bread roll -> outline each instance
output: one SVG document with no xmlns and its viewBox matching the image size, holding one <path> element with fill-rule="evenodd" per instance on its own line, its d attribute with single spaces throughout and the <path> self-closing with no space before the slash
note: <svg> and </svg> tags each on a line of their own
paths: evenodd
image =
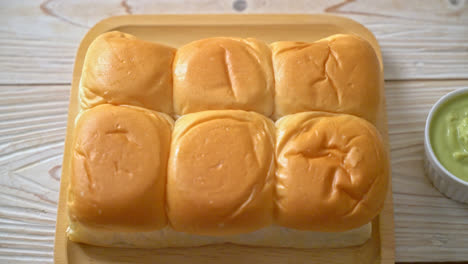
<svg viewBox="0 0 468 264">
<path fill-rule="evenodd" d="M 282 226 L 296 229 L 329 232 L 335 232 L 348 230 L 359 227 L 371 221 L 381 211 L 387 192 L 389 167 L 387 154 L 380 135 L 373 125 L 363 119 L 350 115 L 325 113 L 321 112 L 307 112 L 286 116 L 276 122 L 277 138 L 276 153 L 277 161 L 276 184 L 276 209 L 277 223 Z"/>
<path fill-rule="evenodd" d="M 167 222 L 165 210 L 165 191 L 167 164 L 173 121 L 166 115 L 136 107 L 122 106 L 116 106 L 105 104 L 93 108 L 84 112 L 78 116 L 76 123 L 70 167 L 70 183 L 68 191 L 68 212 L 71 223 L 76 222 L 82 225 L 117 231 L 143 231 L 156 230 L 166 226 Z"/>
<path fill-rule="evenodd" d="M 95 158 L 88 162 L 91 172 L 100 172 L 94 187 L 100 186 L 100 192 L 94 192 L 84 171 L 87 161 L 75 153 L 72 157 L 74 163 L 69 194 L 69 206 L 70 223 L 67 233 L 70 240 L 98 246 L 145 248 L 188 247 L 225 243 L 256 246 L 302 248 L 328 248 L 354 246 L 364 244 L 371 237 L 371 224 L 342 232 L 319 232 L 299 230 L 272 225 L 273 188 L 273 129 L 271 121 L 257 114 L 240 111 L 208 111 L 185 116 L 177 121 L 170 162 L 167 198 L 169 217 L 187 233 L 176 231 L 170 226 L 162 227 L 163 213 L 161 195 L 163 191 L 154 189 L 150 182 L 138 181 L 108 181 L 112 169 L 109 162 L 101 162 Z M 126 168 L 131 172 L 139 168 L 148 172 L 152 163 L 147 160 L 154 156 L 150 151 L 152 147 L 149 141 L 141 142 L 147 137 L 158 133 L 152 133 L 154 124 L 160 123 L 163 130 L 166 117 L 149 111 L 133 107 L 102 105 L 87 111 L 77 120 L 75 147 L 87 142 L 85 149 L 94 148 L 93 152 L 87 151 L 87 156 L 99 157 L 98 153 L 112 153 L 110 161 L 120 160 L 119 152 L 129 162 Z M 126 144 L 101 136 L 106 133 L 124 135 L 147 150 L 140 154 L 133 149 L 116 152 L 108 151 Z M 145 190 L 154 194 L 153 198 L 146 200 Z M 159 178 L 156 188 L 164 187 Z M 163 156 L 168 148 L 160 146 Z M 165 173 L 156 167 L 151 170 Z M 115 122 L 121 126 L 116 132 Z M 70 199 L 74 194 L 79 199 Z M 82 191 L 84 196 L 76 195 Z M 118 134 L 126 129 L 127 133 Z M 93 138 L 93 133 L 99 137 Z M 157 152 L 157 146 L 152 150 Z"/>
<path fill-rule="evenodd" d="M 82 109 L 87 109 L 100 104 L 109 103 L 119 105 L 124 104 L 138 106 L 170 114 L 173 112 L 172 101 L 172 64 L 175 52 L 174 48 L 140 40 L 131 35 L 119 32 L 109 32 L 101 35 L 95 39 L 88 49 L 83 67 L 80 85 L 80 104 Z"/>
<path fill-rule="evenodd" d="M 224 235 L 246 233 L 272 224 L 273 194 L 273 186 L 275 162 L 274 155 L 274 125 L 272 121 L 257 113 L 237 110 L 220 110 L 218 111 L 206 111 L 185 115 L 176 121 L 174 130 L 168 168 L 167 195 L 167 211 L 170 224 L 173 229 L 177 231 L 201 235 Z"/>
<path fill-rule="evenodd" d="M 389 165 L 386 152 L 379 134 L 369 121 L 375 123 L 382 99 L 382 76 L 379 62 L 373 48 L 362 39 L 351 35 L 336 35 L 313 43 L 279 42 L 272 44 L 273 54 L 266 44 L 258 40 L 222 37 L 205 39 L 190 43 L 178 50 L 144 41 L 125 33 L 109 32 L 98 37 L 90 46 L 85 59 L 80 87 L 80 105 L 84 111 L 77 118 L 73 138 L 73 149 L 66 169 L 70 178 L 68 192 L 69 240 L 102 246 L 150 248 L 196 246 L 225 243 L 259 246 L 300 248 L 343 247 L 363 244 L 371 235 L 371 220 L 381 211 L 387 190 Z M 174 124 L 169 116 L 151 110 L 183 116 Z M 275 124 L 268 117 L 278 118 L 288 114 Z"/>
<path fill-rule="evenodd" d="M 378 58 L 371 45 L 363 39 L 353 35 L 335 35 L 313 43 L 283 41 L 272 44 L 273 62 L 275 73 L 276 90 L 275 99 L 275 119 L 290 114 L 308 111 L 321 111 L 350 114 L 364 118 L 375 124 L 382 99 L 383 79 Z"/>
<path fill-rule="evenodd" d="M 235 109 L 253 111 L 269 116 L 273 113 L 274 81 L 271 59 L 271 52 L 269 48 L 264 42 L 250 38 L 245 39 L 235 38 L 218 37 L 199 40 L 185 45 L 178 50 L 173 64 L 174 78 L 174 106 L 176 114 L 180 115 L 207 110 Z"/>
</svg>

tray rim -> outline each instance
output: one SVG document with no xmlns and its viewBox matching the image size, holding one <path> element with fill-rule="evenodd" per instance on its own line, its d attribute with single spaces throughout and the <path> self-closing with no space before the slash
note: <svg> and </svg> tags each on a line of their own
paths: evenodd
<svg viewBox="0 0 468 264">
<path fill-rule="evenodd" d="M 79 85 L 81 74 L 82 64 L 77 64 L 77 58 L 84 58 L 87 48 L 96 37 L 101 33 L 125 26 L 151 26 L 158 25 L 163 26 L 176 25 L 180 26 L 187 25 L 221 25 L 281 25 L 316 24 L 312 21 L 322 21 L 332 17 L 338 25 L 347 24 L 347 28 L 353 29 L 364 33 L 366 38 L 372 45 L 379 59 L 381 71 L 384 70 L 381 50 L 377 40 L 373 33 L 363 25 L 350 18 L 328 14 L 284 14 L 273 13 L 269 14 L 158 14 L 124 15 L 114 16 L 103 19 L 90 28 L 80 42 L 76 53 L 70 92 L 64 153 L 71 143 L 69 136 L 73 130 L 75 114 L 69 114 L 73 112 L 77 112 L 72 101 L 77 99 L 72 96 L 75 87 Z M 387 264 L 395 262 L 394 239 L 394 219 L 391 171 L 391 166 L 389 166 L 389 179 L 388 192 L 383 210 L 373 221 L 373 225 L 377 225 L 379 236 L 379 263 Z M 66 229 L 66 225 L 62 223 L 59 211 L 66 211 L 66 191 L 68 187 L 68 180 L 61 176 L 56 222 L 54 245 L 54 263 L 68 263 L 68 254 L 65 242 L 60 249 L 58 241 L 63 240 L 60 236 Z M 388 130 L 388 121 L 386 107 L 386 98 L 383 94 L 382 128 L 381 134 L 386 144 L 390 164 L 390 154 Z M 63 176 L 67 167 L 63 157 L 61 175 Z M 386 237 L 385 242 L 381 237 Z M 386 217 L 382 217 L 385 213 Z"/>
</svg>

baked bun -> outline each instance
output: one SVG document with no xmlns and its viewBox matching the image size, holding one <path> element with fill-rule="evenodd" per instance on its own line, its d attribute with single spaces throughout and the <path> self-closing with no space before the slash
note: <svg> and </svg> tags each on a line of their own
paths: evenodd
<svg viewBox="0 0 468 264">
<path fill-rule="evenodd" d="M 168 168 L 167 195 L 167 211 L 170 224 L 174 230 L 191 234 L 208 235 L 222 235 L 246 233 L 272 224 L 273 200 L 273 187 L 275 162 L 274 155 L 274 125 L 272 121 L 257 113 L 237 110 L 220 110 L 218 111 L 206 111 L 185 115 L 178 119 L 174 129 Z"/>
<path fill-rule="evenodd" d="M 336 35 L 311 43 L 283 41 L 271 44 L 273 55 L 273 62 L 275 73 L 276 92 L 275 97 L 275 119 L 290 114 L 309 111 L 320 111 L 350 114 L 364 118 L 372 123 L 376 121 L 381 102 L 383 78 L 378 57 L 370 44 L 355 35 Z"/>
<path fill-rule="evenodd" d="M 195 112 L 207 110 L 236 109 L 241 110 L 254 111 L 267 116 L 271 115 L 273 111 L 274 85 L 273 71 L 271 61 L 271 52 L 268 46 L 262 41 L 250 38 L 245 39 L 237 38 L 218 37 L 200 40 L 188 44 L 180 48 L 176 54 L 173 67 L 174 87 L 174 108 L 177 115 L 182 115 Z"/>
<path fill-rule="evenodd" d="M 104 104 L 83 112 L 79 116 L 76 122 L 71 160 L 70 181 L 68 196 L 68 210 L 70 221 L 96 227 L 106 227 L 113 230 L 133 231 L 154 230 L 164 227 L 167 223 L 164 203 L 167 165 L 173 121 L 166 115 L 136 107 L 118 106 Z"/>
<path fill-rule="evenodd" d="M 325 113 L 321 112 L 307 112 L 286 116 L 276 122 L 277 138 L 276 153 L 277 161 L 276 184 L 276 217 L 279 225 L 297 229 L 328 232 L 343 231 L 359 227 L 371 221 L 380 211 L 383 205 L 387 192 L 389 166 L 386 151 L 380 135 L 374 126 L 365 120 L 351 115 Z"/>
<path fill-rule="evenodd" d="M 172 64 L 175 52 L 174 48 L 140 40 L 131 35 L 119 32 L 109 32 L 101 35 L 95 39 L 88 49 L 83 67 L 80 85 L 80 104 L 82 109 L 87 109 L 100 104 L 109 103 L 119 105 L 125 104 L 143 107 L 153 110 L 172 114 Z"/>
</svg>

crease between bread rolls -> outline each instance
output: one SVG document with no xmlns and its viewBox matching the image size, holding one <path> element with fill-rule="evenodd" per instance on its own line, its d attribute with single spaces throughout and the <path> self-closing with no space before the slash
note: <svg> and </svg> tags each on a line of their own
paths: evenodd
<svg viewBox="0 0 468 264">
<path fill-rule="evenodd" d="M 273 205 L 274 155 L 274 125 L 272 121 L 257 113 L 238 110 L 221 110 L 219 111 L 206 111 L 185 115 L 177 120 L 174 130 L 168 169 L 167 196 L 167 209 L 170 225 L 177 231 L 203 235 L 224 235 L 249 232 L 271 224 L 272 220 Z"/>
<path fill-rule="evenodd" d="M 273 71 L 270 48 L 262 41 L 251 38 L 242 39 L 242 38 L 218 37 L 194 41 L 178 49 L 173 63 L 174 95 L 174 107 L 176 115 L 180 115 L 207 110 L 219 110 L 228 109 L 254 111 L 269 116 L 273 113 L 274 83 Z"/>
<path fill-rule="evenodd" d="M 367 121 L 356 116 L 321 112 L 305 112 L 284 117 L 276 122 L 277 134 L 276 157 L 277 157 L 275 214 L 277 223 L 286 227 L 307 230 L 333 232 L 343 231 L 359 227 L 371 221 L 382 209 L 386 195 L 389 175 L 389 167 L 387 153 L 380 134 L 374 126 Z"/>
<path fill-rule="evenodd" d="M 273 59 L 273 65 L 275 73 L 275 112 L 273 116 L 276 120 L 285 115 L 309 111 L 320 111 L 336 113 L 352 114 L 363 118 L 372 123 L 376 123 L 382 101 L 383 87 L 383 76 L 379 60 L 372 46 L 366 41 L 354 35 L 337 34 L 311 43 L 286 41 L 280 41 L 271 44 Z"/>
<path fill-rule="evenodd" d="M 94 226 L 133 231 L 144 230 L 155 230 L 166 226 L 167 222 L 165 210 L 165 190 L 167 167 L 171 133 L 173 122 L 169 116 L 141 108 L 130 106 L 116 106 L 104 104 L 83 112 L 77 117 L 70 166 L 70 183 L 68 191 L 68 210 L 70 221 L 78 221 L 83 224 Z"/>
</svg>

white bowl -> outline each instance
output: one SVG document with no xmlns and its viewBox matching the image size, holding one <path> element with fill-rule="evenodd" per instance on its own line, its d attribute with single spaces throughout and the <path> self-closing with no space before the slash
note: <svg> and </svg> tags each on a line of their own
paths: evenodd
<svg viewBox="0 0 468 264">
<path fill-rule="evenodd" d="M 441 104 L 454 97 L 461 94 L 468 93 L 468 88 L 462 88 L 449 93 L 439 99 L 430 111 L 426 120 L 424 140 L 425 154 L 425 168 L 426 174 L 436 188 L 442 193 L 448 197 L 459 202 L 468 203 L 468 182 L 465 181 L 455 176 L 444 167 L 439 161 L 435 155 L 432 148 L 429 135 L 429 131 L 433 115 Z"/>
</svg>

